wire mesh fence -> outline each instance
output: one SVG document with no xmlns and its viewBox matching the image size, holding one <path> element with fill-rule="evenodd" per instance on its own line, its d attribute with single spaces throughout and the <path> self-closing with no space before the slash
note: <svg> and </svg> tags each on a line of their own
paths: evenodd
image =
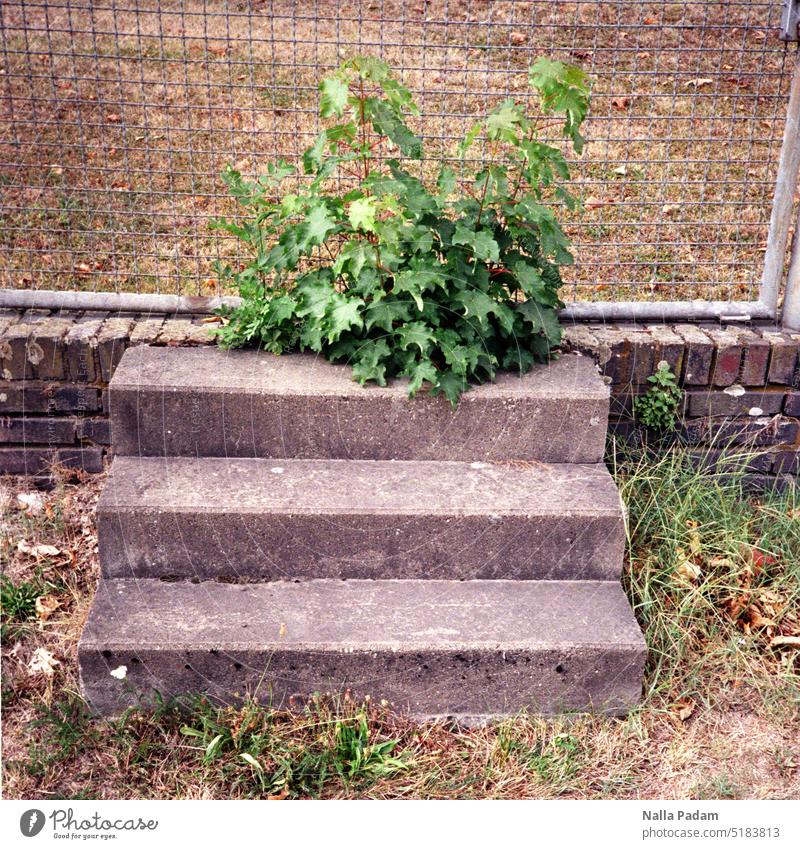
<svg viewBox="0 0 800 849">
<path fill-rule="evenodd" d="M 422 112 L 415 124 L 430 159 L 454 157 L 456 143 L 479 115 L 504 97 L 529 98 L 525 70 L 538 54 L 578 64 L 592 76 L 592 103 L 585 154 L 572 163 L 574 183 L 586 209 L 565 219 L 577 262 L 566 274 L 568 299 L 692 299 L 745 300 L 757 297 L 784 123 L 791 64 L 786 45 L 778 38 L 781 0 L 733 0 L 729 2 L 508 0 L 350 0 L 346 3 L 273 0 L 146 2 L 123 0 L 32 2 L 2 0 L 2 62 L 0 287 L 217 295 L 214 260 L 236 263 L 240 248 L 234 240 L 208 228 L 209 219 L 233 210 L 219 175 L 228 162 L 246 174 L 257 174 L 276 156 L 294 160 L 318 133 L 317 94 L 318 79 L 348 56 L 363 52 L 383 57 L 414 92 Z"/>
</svg>

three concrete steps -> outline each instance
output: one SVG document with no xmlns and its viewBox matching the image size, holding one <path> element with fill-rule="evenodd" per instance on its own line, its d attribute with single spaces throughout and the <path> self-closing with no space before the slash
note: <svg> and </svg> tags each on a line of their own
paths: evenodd
<svg viewBox="0 0 800 849">
<path fill-rule="evenodd" d="M 589 359 L 569 355 L 520 377 L 509 375 L 467 393 L 455 411 L 444 399 L 407 399 L 403 385 L 362 388 L 352 382 L 348 369 L 305 356 L 139 347 L 127 351 L 110 384 L 115 460 L 97 512 L 103 578 L 79 648 L 83 692 L 98 711 L 112 714 L 153 693 L 206 692 L 224 703 L 251 694 L 278 707 L 302 703 L 312 692 L 350 691 L 380 699 L 418 715 L 470 718 L 513 714 L 523 709 L 625 711 L 638 700 L 646 649 L 619 583 L 624 545 L 623 510 L 614 482 L 602 463 L 609 393 Z"/>
</svg>

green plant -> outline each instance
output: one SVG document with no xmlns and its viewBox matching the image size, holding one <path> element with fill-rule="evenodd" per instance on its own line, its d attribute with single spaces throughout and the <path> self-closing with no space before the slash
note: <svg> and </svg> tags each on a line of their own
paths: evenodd
<svg viewBox="0 0 800 849">
<path fill-rule="evenodd" d="M 405 159 L 422 160 L 423 144 L 406 123 L 409 115 L 419 114 L 410 92 L 393 78 L 387 65 L 372 57 L 355 57 L 321 83 L 320 115 L 334 121 L 303 154 L 303 180 L 287 162 L 269 163 L 266 175 L 251 183 L 229 166 L 224 176 L 230 191 L 251 217 L 237 223 L 220 218 L 211 225 L 239 237 L 252 252 L 252 260 L 240 270 L 217 266 L 224 285 L 236 284 L 244 302 L 239 307 L 221 311 L 227 322 L 219 331 L 219 343 L 226 347 L 257 345 L 275 353 L 298 348 L 318 352 L 331 360 L 351 363 L 355 380 L 383 385 L 389 377 L 407 376 L 411 397 L 427 382 L 432 394 L 444 394 L 454 405 L 469 383 L 491 380 L 498 368 L 526 371 L 537 360 L 545 360 L 562 336 L 557 317 L 561 266 L 573 262 L 566 237 L 549 203 L 555 201 L 573 210 L 579 205 L 563 184 L 570 175 L 562 151 L 538 138 L 545 127 L 557 122 L 578 153 L 584 145 L 579 129 L 589 106 L 586 74 L 576 67 L 540 58 L 529 69 L 529 82 L 539 95 L 542 115 L 531 120 L 522 104 L 507 99 L 471 128 L 460 145 L 458 172 L 445 163 L 426 181 L 413 175 L 391 151 Z M 487 159 L 470 179 L 464 176 L 470 150 L 482 139 Z"/>
<path fill-rule="evenodd" d="M 36 598 L 42 593 L 39 584 L 29 581 L 15 583 L 4 574 L 0 579 L 0 618 L 2 622 L 0 626 L 0 638 L 4 642 L 18 634 L 25 624 L 36 617 Z"/>
<path fill-rule="evenodd" d="M 682 391 L 678 385 L 676 377 L 666 361 L 660 361 L 657 367 L 657 371 L 646 379 L 652 384 L 648 392 L 634 400 L 634 411 L 636 419 L 649 428 L 660 430 L 672 430 L 675 426 L 682 398 Z"/>
</svg>

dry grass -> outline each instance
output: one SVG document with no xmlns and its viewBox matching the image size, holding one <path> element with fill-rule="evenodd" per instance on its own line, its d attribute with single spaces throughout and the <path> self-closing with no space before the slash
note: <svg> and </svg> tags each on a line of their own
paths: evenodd
<svg viewBox="0 0 800 849">
<path fill-rule="evenodd" d="M 31 488 L 24 480 L 6 480 L 4 492 L 12 506 L 6 508 L 1 553 L 5 585 L 3 600 L 3 709 L 5 797 L 17 798 L 195 798 L 283 797 L 464 798 L 800 798 L 800 652 L 780 639 L 800 633 L 800 490 L 748 499 L 736 472 L 723 479 L 696 472 L 679 450 L 659 457 L 626 458 L 616 473 L 631 514 L 631 543 L 625 583 L 651 648 L 642 706 L 624 719 L 590 716 L 554 717 L 522 716 L 491 727 L 464 729 L 410 722 L 377 705 L 318 702 L 303 714 L 273 713 L 253 705 L 220 711 L 196 697 L 182 705 L 135 712 L 114 724 L 91 719 L 79 698 L 75 664 L 76 644 L 98 574 L 92 512 L 100 480 L 63 481 L 45 497 L 45 510 L 35 517 L 13 508 L 13 494 Z M 50 675 L 28 668 L 39 648 L 59 661 Z M 45 619 L 33 607 L 35 598 L 55 599 L 59 606 Z M 55 546 L 59 554 L 23 553 L 20 541 Z"/>
<path fill-rule="evenodd" d="M 568 226 L 576 244 L 577 267 L 569 272 L 570 296 L 601 298 L 750 297 L 759 276 L 782 131 L 787 85 L 786 58 L 776 33 L 780 2 L 756 0 L 727 5 L 723 14 L 708 2 L 446 2 L 438 0 L 298 4 L 284 0 L 210 5 L 194 1 L 119 11 L 110 3 L 74 9 L 9 2 L 2 8 L 5 29 L 4 122 L 0 132 L 4 209 L 0 234 L 0 282 L 9 287 L 212 293 L 216 287 L 210 263 L 219 256 L 235 258 L 238 246 L 207 230 L 208 218 L 231 210 L 218 175 L 227 161 L 253 174 L 278 155 L 293 158 L 315 135 L 318 68 L 336 66 L 340 56 L 358 51 L 382 54 L 416 92 L 424 113 L 416 126 L 426 137 L 429 157 L 452 155 L 453 143 L 485 108 L 507 94 L 525 95 L 525 67 L 542 53 L 584 65 L 594 80 L 588 151 L 573 173 L 588 210 Z"/>
</svg>

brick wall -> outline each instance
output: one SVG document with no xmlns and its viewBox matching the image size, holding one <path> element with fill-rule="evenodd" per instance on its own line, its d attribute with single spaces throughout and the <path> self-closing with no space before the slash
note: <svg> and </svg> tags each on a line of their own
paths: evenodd
<svg viewBox="0 0 800 849">
<path fill-rule="evenodd" d="M 685 393 L 684 422 L 673 438 L 697 447 L 698 456 L 716 457 L 706 446 L 725 444 L 760 448 L 751 470 L 755 482 L 781 481 L 800 472 L 800 333 L 787 333 L 768 326 L 670 325 L 574 325 L 566 328 L 566 346 L 596 358 L 612 388 L 610 432 L 628 441 L 640 438 L 642 431 L 632 419 L 633 398 L 649 388 L 646 379 L 664 359 L 680 377 Z M 108 382 L 126 347 L 139 344 L 172 345 L 211 344 L 209 326 L 200 318 L 33 311 L 0 311 L 0 474 L 44 475 L 53 462 L 92 472 L 101 471 L 112 440 L 108 420 Z"/>
</svg>

